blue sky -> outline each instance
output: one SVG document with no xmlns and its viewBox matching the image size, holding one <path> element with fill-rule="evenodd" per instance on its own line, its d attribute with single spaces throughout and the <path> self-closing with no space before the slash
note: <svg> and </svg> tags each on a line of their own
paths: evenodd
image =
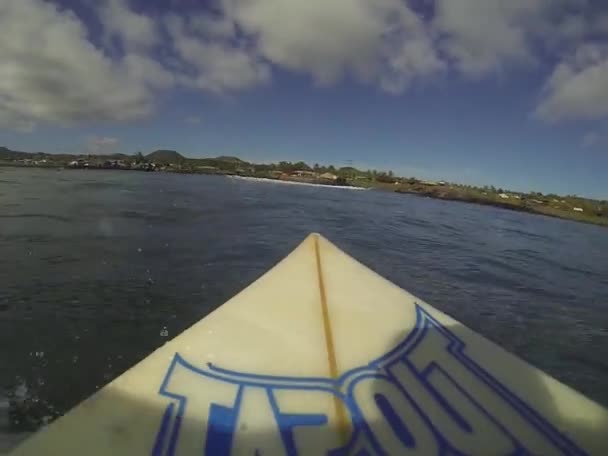
<svg viewBox="0 0 608 456">
<path fill-rule="evenodd" d="M 139 1 L 115 0 L 5 0 L 0 7 L 0 29 L 8 31 L 9 43 L 0 52 L 0 145 L 28 151 L 112 153 L 171 148 L 189 157 L 234 155 L 257 162 L 287 160 L 394 170 L 397 174 L 481 185 L 608 198 L 608 5 L 581 0 L 413 0 L 310 0 L 304 3 L 294 0 Z"/>
</svg>

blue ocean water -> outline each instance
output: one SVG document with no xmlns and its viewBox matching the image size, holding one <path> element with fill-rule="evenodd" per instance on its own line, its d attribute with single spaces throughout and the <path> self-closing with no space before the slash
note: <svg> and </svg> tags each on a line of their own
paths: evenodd
<svg viewBox="0 0 608 456">
<path fill-rule="evenodd" d="M 312 231 L 319 232 L 372 269 L 490 339 L 595 400 L 608 406 L 608 230 L 600 227 L 495 208 L 377 191 L 360 191 L 249 181 L 224 177 L 112 171 L 0 168 L 0 391 L 14 395 L 16 390 L 36 400 L 42 410 L 31 413 L 53 417 L 66 411 L 165 342 L 164 329 L 172 338 L 256 279 L 287 254 Z M 0 415 L 7 407 L 0 393 Z"/>
</svg>

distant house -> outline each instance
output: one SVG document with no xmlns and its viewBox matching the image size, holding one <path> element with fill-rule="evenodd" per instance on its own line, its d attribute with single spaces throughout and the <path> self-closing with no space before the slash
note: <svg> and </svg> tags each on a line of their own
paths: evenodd
<svg viewBox="0 0 608 456">
<path fill-rule="evenodd" d="M 504 193 L 500 193 L 498 196 L 503 199 L 509 199 L 509 196 L 508 195 Z"/>
<path fill-rule="evenodd" d="M 255 168 L 253 167 L 237 167 L 235 170 L 236 173 L 240 175 L 243 174 L 248 174 L 246 173 L 254 174 L 255 172 Z"/>
<path fill-rule="evenodd" d="M 322 179 L 326 180 L 330 180 L 334 181 L 339 177 L 332 173 L 327 172 L 322 174 L 319 177 Z"/>
<path fill-rule="evenodd" d="M 430 181 L 421 181 L 421 184 L 429 186 L 434 186 L 441 185 L 438 182 Z"/>
<path fill-rule="evenodd" d="M 580 212 L 584 212 L 583 208 L 577 207 L 573 207 L 573 211 Z"/>
<path fill-rule="evenodd" d="M 292 176 L 305 177 L 315 177 L 316 175 L 316 173 L 312 171 L 306 170 L 297 170 L 291 173 Z"/>
</svg>

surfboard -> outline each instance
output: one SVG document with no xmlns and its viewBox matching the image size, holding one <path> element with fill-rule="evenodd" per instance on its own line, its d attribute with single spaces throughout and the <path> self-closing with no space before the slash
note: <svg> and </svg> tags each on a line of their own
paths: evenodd
<svg viewBox="0 0 608 456">
<path fill-rule="evenodd" d="M 287 257 L 235 297 L 161 347 L 55 422 L 44 428 L 14 450 L 13 456 L 66 455 L 250 455 L 423 455 L 456 454 L 502 455 L 513 454 L 558 455 L 608 454 L 608 410 L 513 355 L 365 267 L 318 234 L 311 234 Z"/>
</svg>

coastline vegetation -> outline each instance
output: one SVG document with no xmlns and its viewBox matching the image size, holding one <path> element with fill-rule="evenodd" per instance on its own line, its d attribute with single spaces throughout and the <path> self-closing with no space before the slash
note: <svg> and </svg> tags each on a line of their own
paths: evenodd
<svg viewBox="0 0 608 456">
<path fill-rule="evenodd" d="M 533 213 L 600 225 L 608 226 L 608 202 L 572 195 L 562 196 L 537 192 L 515 192 L 489 186 L 479 187 L 442 181 L 427 181 L 411 177 L 398 177 L 392 171 L 360 170 L 351 166 L 338 167 L 315 164 L 311 166 L 305 162 L 251 163 L 232 156 L 221 156 L 213 158 L 187 158 L 175 151 L 169 150 L 158 150 L 147 155 L 139 152 L 134 155 L 120 154 L 105 155 L 32 153 L 15 151 L 0 146 L 0 166 L 40 167 L 66 169 L 95 169 L 174 172 L 172 173 L 231 175 L 335 185 L 354 186 L 440 199 L 494 206 L 517 211 Z"/>
</svg>

